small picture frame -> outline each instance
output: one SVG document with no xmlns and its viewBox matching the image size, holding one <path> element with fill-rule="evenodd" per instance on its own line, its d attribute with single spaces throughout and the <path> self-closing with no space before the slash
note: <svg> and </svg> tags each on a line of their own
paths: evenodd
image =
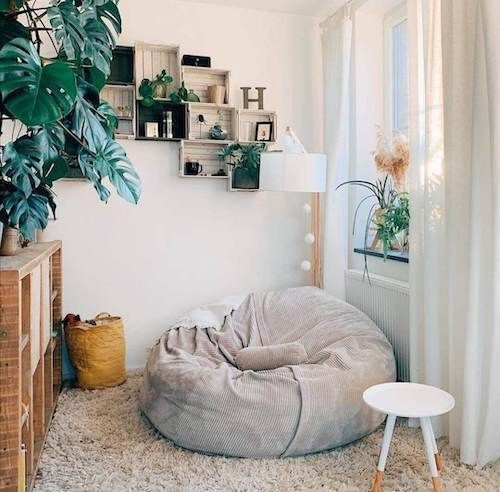
<svg viewBox="0 0 500 492">
<path fill-rule="evenodd" d="M 159 138 L 159 126 L 158 122 L 146 122 L 145 125 L 145 129 L 146 137 L 149 138 Z"/>
<path fill-rule="evenodd" d="M 271 142 L 273 139 L 273 122 L 256 122 L 256 135 L 255 140 L 258 142 Z"/>
</svg>

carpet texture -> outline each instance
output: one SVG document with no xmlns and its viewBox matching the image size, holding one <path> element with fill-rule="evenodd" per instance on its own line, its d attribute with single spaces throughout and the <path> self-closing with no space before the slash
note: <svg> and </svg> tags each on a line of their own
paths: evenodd
<svg viewBox="0 0 500 492">
<path fill-rule="evenodd" d="M 370 436 L 350 445 L 332 451 L 299 458 L 275 459 L 240 459 L 201 455 L 180 449 L 160 436 L 138 413 L 138 396 L 142 375 L 135 374 L 123 385 L 114 389 L 92 391 L 70 390 L 61 394 L 51 429 L 48 436 L 35 486 L 35 491 L 194 491 L 352 491 L 369 491 L 374 473 L 382 435 L 381 429 Z M 398 425 L 392 444 L 384 484 L 384 491 L 407 491 L 430 490 L 431 484 L 419 431 Z M 440 445 L 446 468 L 442 475 L 444 482 L 444 490 L 489 491 L 500 490 L 500 474 L 491 468 L 480 471 L 459 464 L 457 453 L 441 441 Z"/>
</svg>

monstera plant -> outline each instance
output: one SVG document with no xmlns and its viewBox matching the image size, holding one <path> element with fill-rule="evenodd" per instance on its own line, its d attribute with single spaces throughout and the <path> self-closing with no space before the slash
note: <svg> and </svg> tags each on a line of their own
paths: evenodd
<svg viewBox="0 0 500 492">
<path fill-rule="evenodd" d="M 43 229 L 47 226 L 50 210 L 55 215 L 55 198 L 52 188 L 55 181 L 66 176 L 70 166 L 78 166 L 95 188 L 101 200 L 106 201 L 111 197 L 108 182 L 115 187 L 119 196 L 131 203 L 137 203 L 140 195 L 140 180 L 124 150 L 113 138 L 119 120 L 110 105 L 100 99 L 100 92 L 110 74 L 110 66 L 117 36 L 121 31 L 121 19 L 116 0 L 53 0 L 48 7 L 37 7 L 34 0 L 0 0 L 0 221 L 7 227 L 17 228 L 27 239 L 33 239 L 36 229 Z"/>
</svg>

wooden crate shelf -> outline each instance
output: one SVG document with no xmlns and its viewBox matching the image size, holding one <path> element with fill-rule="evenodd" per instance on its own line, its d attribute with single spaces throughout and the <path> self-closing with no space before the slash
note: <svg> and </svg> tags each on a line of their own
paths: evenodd
<svg viewBox="0 0 500 492">
<path fill-rule="evenodd" d="M 271 141 L 263 143 L 276 143 L 277 120 L 277 116 L 276 112 L 264 110 L 238 109 L 236 117 L 237 121 L 236 125 L 238 142 L 243 143 L 257 143 L 256 134 L 257 123 L 261 122 L 270 123 L 273 125 Z"/>
<path fill-rule="evenodd" d="M 236 135 L 236 108 L 225 105 L 217 105 L 206 103 L 188 103 L 188 140 L 193 141 L 198 141 L 201 143 L 211 142 L 224 143 L 225 141 L 214 140 L 210 138 L 210 131 L 214 124 L 219 123 L 223 129 L 227 131 L 227 140 L 231 141 L 235 139 Z M 206 122 L 200 124 L 199 119 L 201 114 Z"/>
<path fill-rule="evenodd" d="M 164 68 L 174 78 L 172 85 L 171 83 L 172 92 L 181 85 L 181 76 L 180 53 L 179 46 L 174 46 L 158 45 L 142 43 L 137 43 L 135 47 L 135 80 L 138 98 L 140 98 L 138 90 L 142 80 L 146 78 L 152 81 Z"/>
<path fill-rule="evenodd" d="M 61 242 L 32 244 L 14 257 L 2 257 L 0 263 L 0 298 L 2 302 L 0 313 L 0 373 L 2 384 L 0 391 L 0 491 L 32 490 L 39 459 L 57 400 L 61 383 L 61 338 L 62 309 Z M 56 327 L 56 338 L 52 337 L 53 327 Z"/>
<path fill-rule="evenodd" d="M 115 136 L 119 138 L 133 139 L 135 135 L 135 118 L 136 106 L 135 102 L 136 98 L 135 93 L 135 85 L 114 85 L 108 84 L 101 90 L 101 98 L 109 103 L 115 111 L 119 120 L 119 124 Z"/>
<path fill-rule="evenodd" d="M 179 169 L 179 174 L 181 177 L 194 178 L 227 179 L 227 176 L 214 176 L 220 169 L 224 169 L 227 175 L 227 165 L 219 160 L 218 155 L 219 150 L 228 143 L 224 141 L 218 141 L 217 144 L 207 145 L 202 142 L 184 140 L 181 144 L 180 150 Z M 185 170 L 185 165 L 187 161 L 197 162 L 203 167 L 202 172 L 198 175 L 186 175 Z"/>
<path fill-rule="evenodd" d="M 230 97 L 230 71 L 226 70 L 211 68 L 186 66 L 182 66 L 182 79 L 188 89 L 192 89 L 199 98 L 202 103 L 209 103 L 208 92 L 208 86 L 221 85 L 226 87 L 224 104 L 229 104 L 231 100 Z"/>
</svg>

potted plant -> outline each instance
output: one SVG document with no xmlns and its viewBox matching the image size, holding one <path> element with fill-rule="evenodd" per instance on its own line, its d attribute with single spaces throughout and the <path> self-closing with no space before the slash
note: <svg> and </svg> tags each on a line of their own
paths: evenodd
<svg viewBox="0 0 500 492">
<path fill-rule="evenodd" d="M 164 69 L 151 80 L 146 78 L 142 80 L 139 89 L 139 93 L 142 97 L 142 104 L 146 107 L 152 107 L 155 103 L 155 98 L 167 98 L 168 88 L 173 81 L 173 77 Z"/>
<path fill-rule="evenodd" d="M 220 160 L 232 168 L 231 177 L 231 184 L 233 189 L 245 189 L 247 190 L 259 188 L 259 175 L 260 155 L 265 149 L 265 144 L 253 144 L 242 145 L 237 143 L 227 145 L 220 150 L 218 155 Z"/>
<path fill-rule="evenodd" d="M 372 201 L 364 226 L 364 242 L 363 246 L 365 262 L 365 272 L 368 273 L 366 251 L 371 249 L 376 251 L 380 244 L 385 261 L 391 250 L 408 251 L 410 218 L 408 193 L 404 191 L 407 171 L 409 164 L 409 151 L 406 137 L 401 134 L 396 134 L 390 145 L 383 135 L 379 132 L 376 150 L 373 155 L 377 170 L 383 176 L 375 181 L 363 180 L 351 180 L 340 184 L 337 189 L 347 185 L 353 185 L 369 191 L 367 195 L 361 199 L 355 210 L 353 229 L 354 233 L 359 212 L 363 204 Z M 375 233 L 373 239 L 369 245 L 369 236 L 372 229 Z"/>
<path fill-rule="evenodd" d="M 54 182 L 66 176 L 70 165 L 76 163 L 95 188 L 101 200 L 106 201 L 110 198 L 108 182 L 114 186 L 121 197 L 136 204 L 140 195 L 140 180 L 124 150 L 113 138 L 119 120 L 111 106 L 100 98 L 99 94 L 110 74 L 110 65 L 116 36 L 121 32 L 121 18 L 117 4 L 112 0 L 88 0 L 81 2 L 66 0 L 51 3 L 48 7 L 35 7 L 32 1 L 13 0 L 0 3 L 0 137 L 7 123 L 12 130 L 12 140 L 0 144 L 0 220 L 6 228 L 16 228 L 28 239 L 34 239 L 36 230 L 47 227 L 50 210 L 54 215 L 56 206 L 52 189 Z"/>
</svg>

